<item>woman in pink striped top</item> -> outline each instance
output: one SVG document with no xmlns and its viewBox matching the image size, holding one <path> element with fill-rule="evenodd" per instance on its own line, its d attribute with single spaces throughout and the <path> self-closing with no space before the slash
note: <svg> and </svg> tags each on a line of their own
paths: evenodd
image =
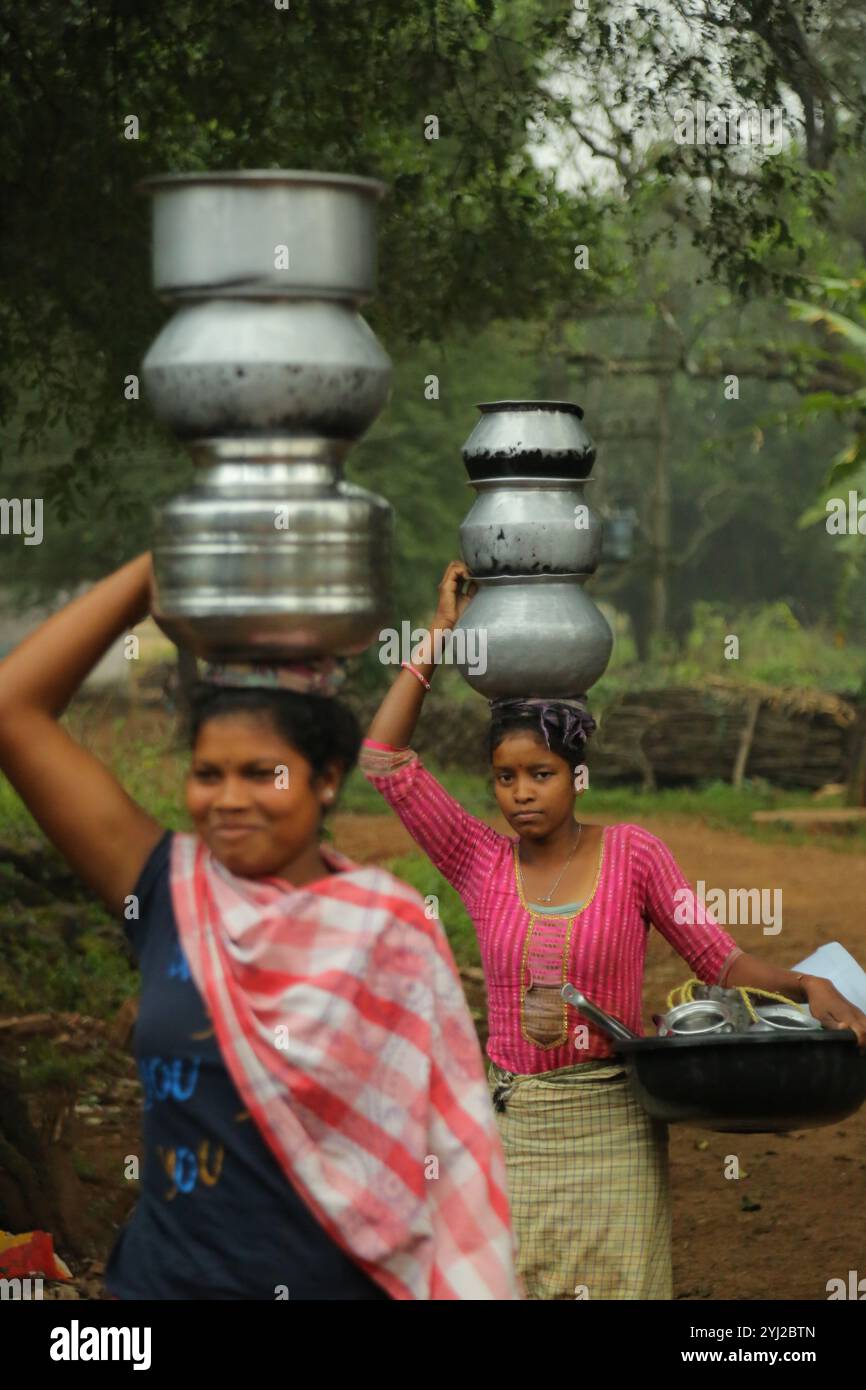
<svg viewBox="0 0 866 1390">
<path fill-rule="evenodd" d="M 533 1298 L 671 1298 L 672 1292 L 666 1125 L 650 1119 L 634 1100 L 609 1038 L 562 1000 L 560 990 L 567 981 L 640 1034 L 642 985 L 649 927 L 653 922 L 702 982 L 724 985 L 751 984 L 808 1001 L 813 1013 L 833 1026 L 852 1026 L 866 1045 L 866 1018 L 823 980 L 797 975 L 744 953 L 731 936 L 695 905 L 693 892 L 666 844 L 638 825 L 595 826 L 574 821 L 576 772 L 593 722 L 580 701 L 493 701 L 489 748 L 497 803 L 517 835 L 505 836 L 469 813 L 440 785 L 408 746 L 434 666 L 430 661 L 402 669 L 371 724 L 360 758 L 360 769 L 387 800 L 426 855 L 460 894 L 478 935 L 488 992 L 490 1082 L 506 1153 L 512 1214 L 526 1293 Z M 457 596 L 467 566 L 453 561 L 445 572 L 430 636 L 453 627 L 470 597 Z"/>
</svg>

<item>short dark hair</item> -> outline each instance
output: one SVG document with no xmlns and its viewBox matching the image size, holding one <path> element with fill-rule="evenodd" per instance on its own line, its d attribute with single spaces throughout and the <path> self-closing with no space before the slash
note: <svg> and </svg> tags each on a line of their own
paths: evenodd
<svg viewBox="0 0 866 1390">
<path fill-rule="evenodd" d="M 342 765 L 344 779 L 358 761 L 362 738 L 359 721 L 350 707 L 334 697 L 261 687 L 226 687 L 199 681 L 191 691 L 188 728 L 189 745 L 194 747 L 203 724 L 214 718 L 243 714 L 262 716 L 270 721 L 274 729 L 311 764 L 314 775 L 324 774 L 329 763 L 335 761 Z M 324 814 L 333 809 L 333 803 L 324 809 Z"/>
</svg>

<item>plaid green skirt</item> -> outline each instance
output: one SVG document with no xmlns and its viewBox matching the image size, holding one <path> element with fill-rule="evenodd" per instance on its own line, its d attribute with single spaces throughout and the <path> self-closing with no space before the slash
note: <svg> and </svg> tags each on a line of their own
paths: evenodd
<svg viewBox="0 0 866 1390">
<path fill-rule="evenodd" d="M 651 1119 L 635 1100 L 621 1063 L 598 1060 L 534 1075 L 515 1075 L 490 1062 L 488 1078 L 506 1160 L 510 1206 L 518 1253 L 518 1270 L 528 1299 L 672 1299 L 671 1215 L 667 1124 Z"/>
</svg>

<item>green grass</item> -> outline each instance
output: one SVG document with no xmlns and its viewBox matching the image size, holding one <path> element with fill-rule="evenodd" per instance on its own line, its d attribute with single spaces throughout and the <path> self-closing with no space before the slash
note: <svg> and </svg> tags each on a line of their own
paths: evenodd
<svg viewBox="0 0 866 1390">
<path fill-rule="evenodd" d="M 493 813 L 497 809 L 491 783 L 483 775 L 470 773 L 452 767 L 442 768 L 425 756 L 424 764 L 450 793 L 473 815 L 482 816 Z M 363 774 L 356 767 L 346 780 L 340 794 L 338 811 L 359 814 L 378 814 L 388 810 L 387 804 L 380 793 L 367 781 Z"/>
<path fill-rule="evenodd" d="M 866 848 L 866 826 L 857 826 L 821 834 L 752 822 L 752 812 L 815 807 L 814 796 L 809 790 L 792 791 L 776 788 L 762 780 L 752 782 L 747 779 L 740 790 L 718 781 L 693 787 L 667 788 L 648 793 L 627 786 L 591 787 L 577 801 L 577 815 L 589 822 L 600 817 L 640 823 L 677 816 L 700 821 L 714 829 L 733 829 L 765 844 L 818 845 L 844 853 L 863 853 Z M 438 768 L 425 758 L 425 764 L 447 790 L 474 816 L 491 817 L 498 809 L 490 780 L 485 775 Z M 390 808 L 378 792 L 356 771 L 348 781 L 341 797 L 340 809 L 372 814 L 391 814 Z M 842 807 L 842 796 L 823 799 L 819 805 L 824 809 Z"/>
<path fill-rule="evenodd" d="M 32 1038 L 21 1059 L 20 1073 L 23 1089 L 36 1091 L 56 1087 L 78 1091 L 104 1060 L 104 1049 L 97 1046 L 81 1053 L 67 1052 L 50 1038 Z"/>
<path fill-rule="evenodd" d="M 100 1175 L 98 1169 L 94 1166 L 92 1162 L 78 1152 L 73 1150 L 72 1159 L 73 1169 L 78 1177 L 85 1181 L 99 1181 Z"/>
<path fill-rule="evenodd" d="M 436 914 L 444 929 L 458 964 L 480 966 L 481 960 L 476 935 L 467 912 L 457 892 L 435 868 L 426 857 L 419 853 L 391 859 L 386 862 L 385 867 L 396 876 L 416 889 L 426 898 L 434 894 L 438 901 Z"/>
<path fill-rule="evenodd" d="M 866 826 L 853 824 L 841 830 L 814 831 L 752 822 L 752 812 L 816 808 L 813 794 L 808 791 L 789 791 L 771 787 L 763 782 L 747 783 L 738 791 L 726 783 L 714 782 L 694 788 L 664 789 L 654 792 L 629 791 L 623 788 L 589 790 L 580 804 L 580 814 L 591 820 L 594 815 L 613 815 L 640 823 L 668 817 L 683 817 L 701 822 L 711 828 L 735 830 L 755 841 L 769 845 L 814 845 L 844 853 L 863 853 L 866 848 Z M 821 809 L 837 809 L 843 806 L 842 796 L 824 798 L 819 804 Z"/>
<path fill-rule="evenodd" d="M 79 1012 L 103 1019 L 111 1016 L 125 999 L 137 990 L 138 975 L 122 951 L 121 931 L 97 904 L 80 904 L 83 929 L 73 944 L 67 943 L 54 926 L 54 915 L 50 907 L 15 910 L 7 904 L 0 908 L 0 1015 L 48 1010 Z"/>
<path fill-rule="evenodd" d="M 41 831 L 24 804 L 5 777 L 0 776 L 0 834 L 14 840 L 35 835 L 41 835 Z"/>
</svg>

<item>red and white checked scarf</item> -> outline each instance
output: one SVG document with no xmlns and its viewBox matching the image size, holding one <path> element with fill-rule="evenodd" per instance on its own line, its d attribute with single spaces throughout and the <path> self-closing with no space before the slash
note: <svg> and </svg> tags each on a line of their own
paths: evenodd
<svg viewBox="0 0 866 1390">
<path fill-rule="evenodd" d="M 292 1184 L 333 1239 L 395 1299 L 519 1299 L 502 1152 L 477 1039 L 450 949 L 439 922 L 426 918 L 420 894 L 384 869 L 360 866 L 327 845 L 319 846 L 326 862 L 339 872 L 299 888 L 275 878 L 244 878 L 231 874 L 196 835 L 173 834 L 170 885 L 183 951 L 210 1014 L 223 1059 L 250 1113 Z"/>
</svg>

